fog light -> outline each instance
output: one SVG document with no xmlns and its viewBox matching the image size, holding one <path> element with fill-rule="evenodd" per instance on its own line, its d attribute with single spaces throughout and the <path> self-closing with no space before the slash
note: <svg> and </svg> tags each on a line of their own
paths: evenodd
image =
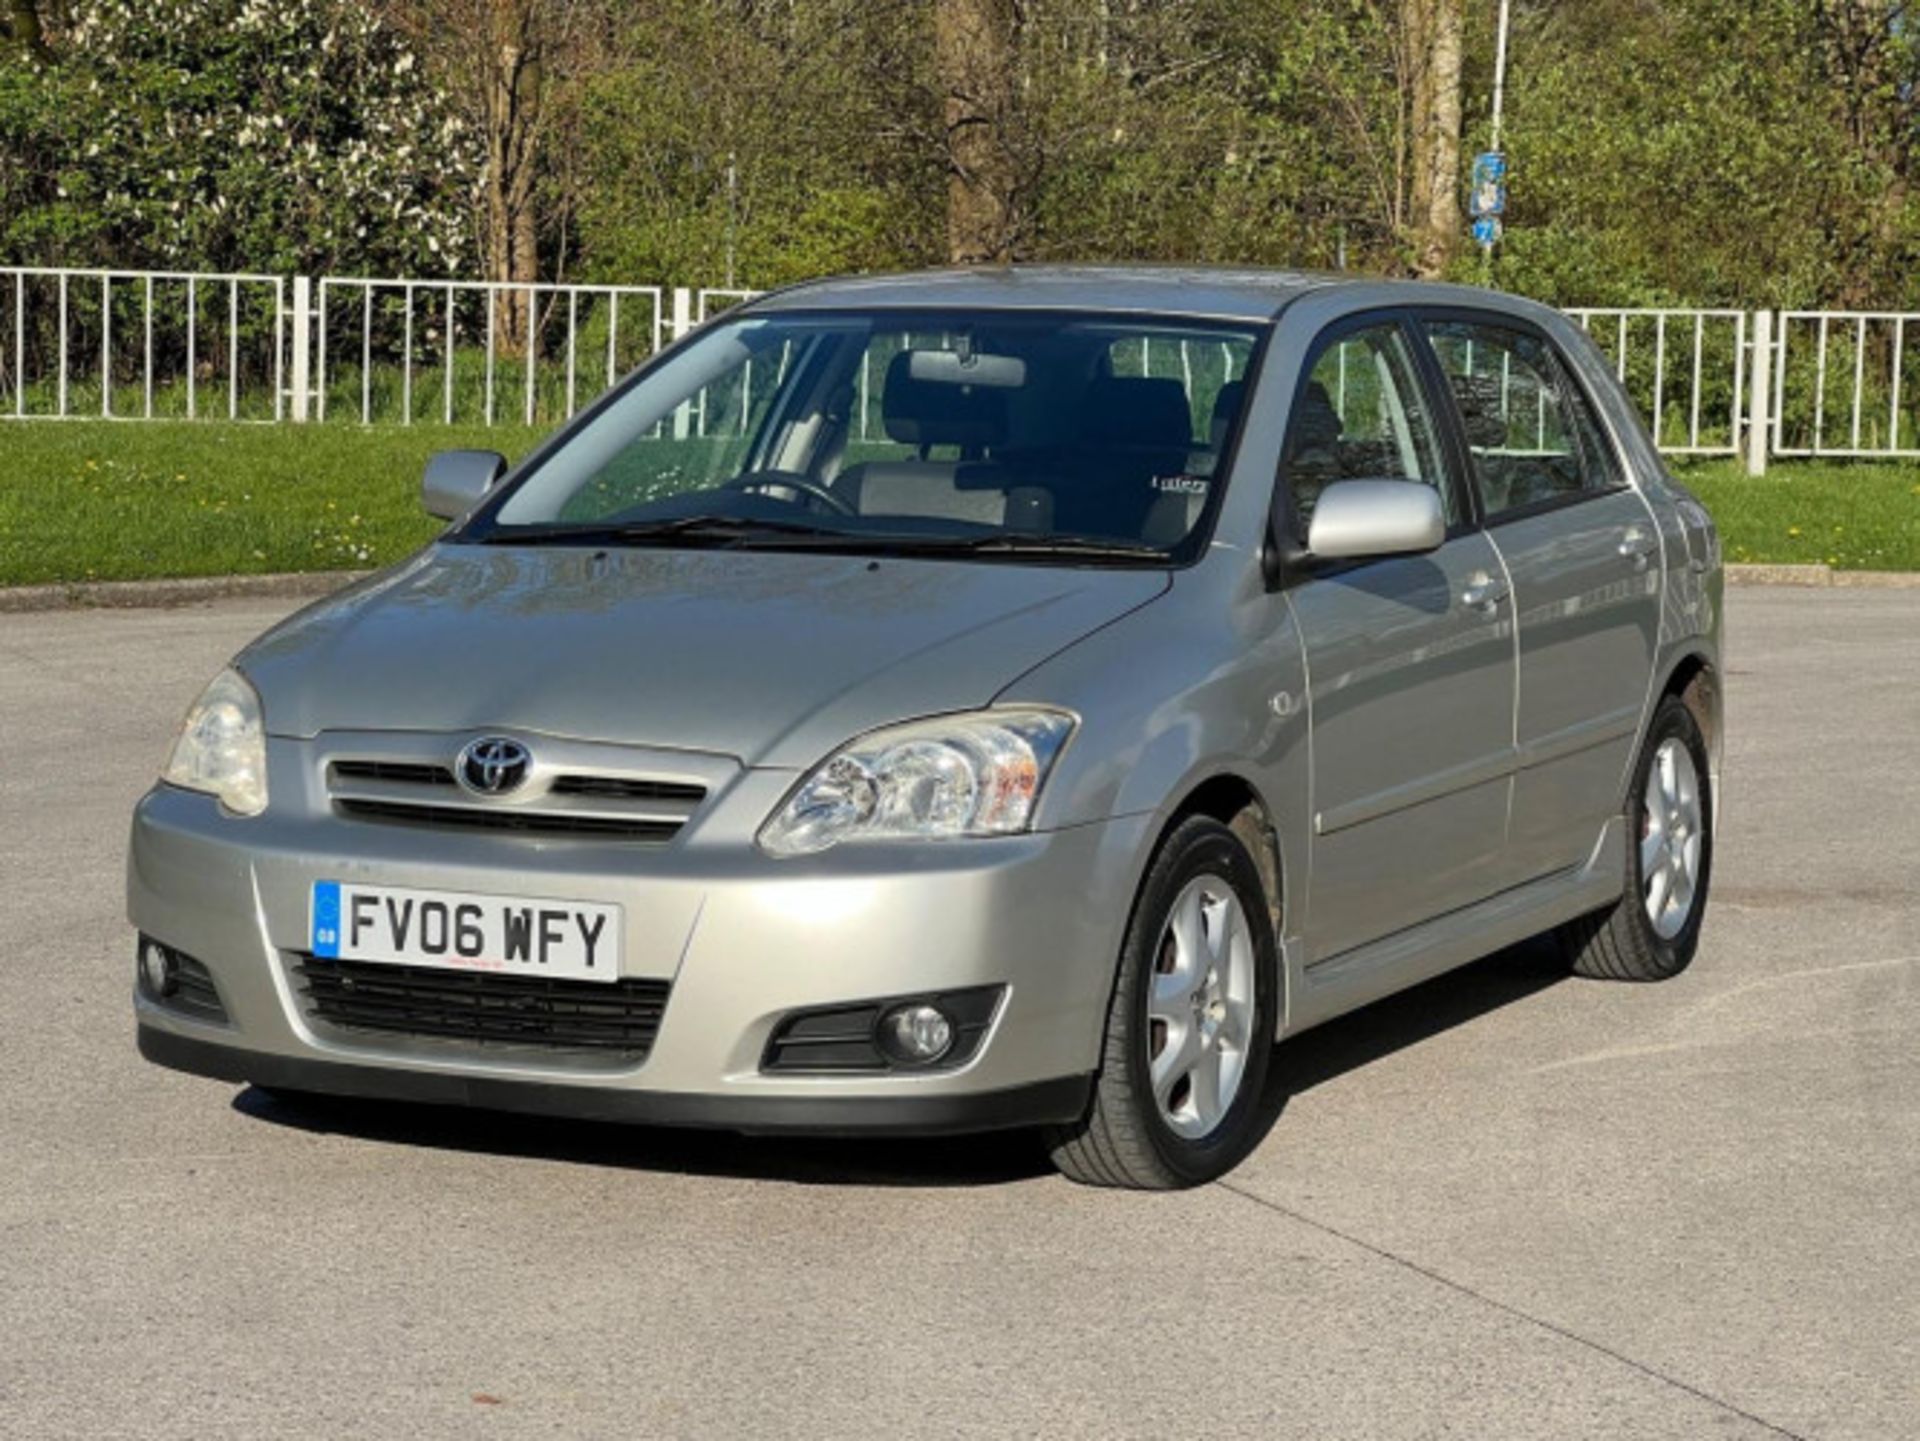
<svg viewBox="0 0 1920 1441">
<path fill-rule="evenodd" d="M 894 1009 L 881 1019 L 880 1036 L 883 1047 L 898 1060 L 912 1064 L 926 1064 L 936 1061 L 952 1047 L 955 1029 L 947 1015 L 936 1006 L 925 1003 L 912 1003 Z"/>
<path fill-rule="evenodd" d="M 140 976 L 144 988 L 151 997 L 162 998 L 172 995 L 177 988 L 177 965 L 170 951 L 159 943 L 150 939 L 143 939 L 139 947 L 138 962 Z"/>
</svg>

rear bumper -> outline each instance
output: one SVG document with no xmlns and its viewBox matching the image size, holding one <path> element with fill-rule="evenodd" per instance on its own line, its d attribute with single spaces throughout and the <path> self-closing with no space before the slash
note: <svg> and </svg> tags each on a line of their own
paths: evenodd
<svg viewBox="0 0 1920 1441">
<path fill-rule="evenodd" d="M 770 1133 L 893 1135 L 947 1135 L 1070 1122 L 1086 1112 L 1093 1077 L 1080 1075 L 984 1092 L 885 1096 L 800 1095 L 777 1097 L 712 1095 L 613 1089 L 356 1065 L 255 1051 L 140 1025 L 137 1044 L 145 1059 L 172 1070 L 232 1082 L 355 1097 L 437 1105 L 464 1106 L 576 1119 Z"/>
</svg>

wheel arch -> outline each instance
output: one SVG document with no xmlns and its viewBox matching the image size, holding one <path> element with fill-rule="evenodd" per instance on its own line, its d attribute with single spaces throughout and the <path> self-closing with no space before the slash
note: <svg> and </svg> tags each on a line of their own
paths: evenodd
<svg viewBox="0 0 1920 1441">
<path fill-rule="evenodd" d="M 1247 846 L 1260 872 L 1276 951 L 1282 950 L 1283 918 L 1286 892 L 1282 848 L 1275 816 L 1256 787 L 1242 775 L 1230 771 L 1215 773 L 1191 785 L 1173 807 L 1156 834 L 1153 847 L 1155 851 L 1184 819 L 1197 815 L 1207 816 L 1230 828 Z"/>
<path fill-rule="evenodd" d="M 1668 697 L 1677 699 L 1686 706 L 1699 727 L 1706 746 L 1712 811 L 1710 819 L 1717 827 L 1719 807 L 1721 766 L 1724 743 L 1724 705 L 1721 675 L 1716 658 L 1704 648 L 1692 647 L 1674 658 L 1648 712 L 1649 725 L 1653 710 Z"/>
</svg>

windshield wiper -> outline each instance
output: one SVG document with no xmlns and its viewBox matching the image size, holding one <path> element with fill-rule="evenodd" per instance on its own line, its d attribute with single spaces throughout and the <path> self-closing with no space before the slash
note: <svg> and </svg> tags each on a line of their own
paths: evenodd
<svg viewBox="0 0 1920 1441">
<path fill-rule="evenodd" d="M 977 537 L 897 537 L 893 544 L 933 553 L 1028 555 L 1167 564 L 1170 559 L 1162 548 L 1143 542 L 1115 538 L 1106 539 L 1065 534 L 1031 534 L 1019 532 L 1001 532 Z"/>
<path fill-rule="evenodd" d="M 607 525 L 549 525 L 503 528 L 485 537 L 485 543 L 501 545 L 552 542 L 572 544 L 641 545 L 660 542 L 707 543 L 728 547 L 753 545 L 777 549 L 819 549 L 918 557 L 966 556 L 1051 557 L 1097 562 L 1168 564 L 1166 551 L 1144 542 L 1065 535 L 1047 535 L 1012 532 L 954 536 L 876 531 L 852 531 L 801 520 L 696 515 Z"/>
<path fill-rule="evenodd" d="M 502 528 L 484 537 L 487 544 L 537 544 L 554 541 L 584 544 L 644 544 L 658 540 L 708 540 L 723 544 L 735 544 L 763 537 L 782 537 L 835 539 L 846 534 L 836 528 L 800 521 L 781 519 L 753 519 L 712 515 L 694 515 L 662 519 L 599 525 L 548 525 Z"/>
</svg>

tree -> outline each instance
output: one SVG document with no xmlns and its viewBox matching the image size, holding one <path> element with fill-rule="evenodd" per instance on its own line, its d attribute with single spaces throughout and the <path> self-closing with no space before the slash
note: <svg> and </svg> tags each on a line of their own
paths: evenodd
<svg viewBox="0 0 1920 1441">
<path fill-rule="evenodd" d="M 1402 83 L 1409 111 L 1411 189 L 1408 218 L 1412 229 L 1414 270 L 1429 277 L 1443 273 L 1457 246 L 1462 223 L 1459 203 L 1463 49 L 1461 0 L 1401 0 Z"/>
<path fill-rule="evenodd" d="M 773 0 L 727 8 L 656 1 L 634 4 L 611 38 L 606 64 L 581 87 L 579 142 L 571 151 L 579 197 L 579 235 L 592 274 L 707 286 L 731 276 L 742 285 L 767 286 L 832 272 L 921 264 L 944 256 L 943 147 L 930 58 L 930 15 L 923 6 L 873 5 L 867 0 Z"/>
<path fill-rule="evenodd" d="M 935 40 L 943 117 L 948 184 L 946 205 L 949 259 L 955 264 L 1000 263 L 1014 258 L 1020 229 L 1016 189 L 1017 168 L 1009 142 L 1015 99 L 1015 0 L 936 0 Z"/>
<path fill-rule="evenodd" d="M 0 37 L 4 37 L 17 52 L 37 60 L 43 60 L 49 57 L 42 21 L 35 0 L 6 0 L 4 11 L 0 9 Z"/>
<path fill-rule="evenodd" d="M 559 119 L 567 113 L 567 93 L 586 74 L 605 12 L 604 0 L 387 0 L 388 12 L 422 50 L 438 79 L 463 108 L 468 125 L 481 137 L 485 158 L 479 193 L 481 256 L 485 277 L 496 282 L 527 283 L 541 279 L 545 181 L 557 166 Z M 496 312 L 496 341 L 509 353 L 518 352 L 528 332 L 527 291 L 503 291 Z"/>
<path fill-rule="evenodd" d="M 236 271 L 345 269 L 374 274 L 460 273 L 471 264 L 466 193 L 478 166 L 463 131 L 401 37 L 350 0 L 280 0 L 269 6 L 238 0 L 85 0 L 50 38 L 50 62 L 0 63 L 0 258 L 25 263 Z"/>
</svg>

